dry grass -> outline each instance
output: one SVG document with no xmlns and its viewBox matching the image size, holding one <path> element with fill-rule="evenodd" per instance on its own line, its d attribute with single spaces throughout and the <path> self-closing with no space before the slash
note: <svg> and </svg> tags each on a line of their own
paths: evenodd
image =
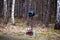
<svg viewBox="0 0 60 40">
<path fill-rule="evenodd" d="M 35 35 L 33 36 L 26 36 L 26 33 L 25 35 L 27 28 L 29 28 L 31 27 L 26 25 L 27 22 L 25 20 L 25 22 L 22 20 L 15 19 L 16 25 L 15 26 L 10 23 L 9 23 L 5 26 L 2 24 L 0 24 L 1 28 L 0 26 L 0 36 L 4 36 L 4 35 L 8 37 L 13 37 L 10 39 L 15 40 L 59 40 L 60 38 L 60 30 L 49 30 L 49 29 L 44 26 L 46 25 L 39 25 L 41 24 L 35 25 L 37 26 L 32 29 L 35 31 Z M 55 25 L 53 24 L 48 24 L 52 27 Z M 59 36 L 58 37 L 58 35 L 59 35 Z"/>
</svg>

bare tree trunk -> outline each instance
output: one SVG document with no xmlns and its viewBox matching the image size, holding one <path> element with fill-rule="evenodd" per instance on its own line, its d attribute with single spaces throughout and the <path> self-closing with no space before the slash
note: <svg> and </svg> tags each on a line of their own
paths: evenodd
<svg viewBox="0 0 60 40">
<path fill-rule="evenodd" d="M 18 18 L 20 18 L 20 2 L 21 1 L 17 0 L 18 4 Z"/>
<path fill-rule="evenodd" d="M 57 9 L 56 20 L 55 29 L 60 29 L 60 0 L 57 0 L 57 4 L 55 5 L 57 5 Z"/>
<path fill-rule="evenodd" d="M 13 26 L 15 24 L 14 15 L 14 10 L 15 4 L 15 0 L 13 0 L 12 3 L 12 15 L 11 13 L 12 22 Z"/>
<path fill-rule="evenodd" d="M 46 19 L 47 11 L 47 0 L 45 1 L 43 1 L 43 23 L 45 24 L 46 23 Z"/>
<path fill-rule="evenodd" d="M 0 18 L 2 17 L 4 16 L 2 15 L 3 13 L 3 0 L 0 0 Z M 0 24 L 1 22 L 1 18 L 0 20 Z"/>
<path fill-rule="evenodd" d="M 54 17 L 55 15 L 54 24 L 56 20 L 57 8 L 57 0 L 54 0 Z"/>
<path fill-rule="evenodd" d="M 45 25 L 48 27 L 49 22 L 49 18 L 50 10 L 50 0 L 47 0 L 47 12 L 46 17 L 46 21 Z"/>
<path fill-rule="evenodd" d="M 11 4 L 12 6 L 11 1 L 13 0 L 7 0 L 7 3 L 8 7 L 7 5 L 8 9 L 7 7 L 8 12 L 7 13 L 9 14 L 7 14 L 9 18 L 11 17 L 10 13 L 11 15 Z"/>
<path fill-rule="evenodd" d="M 2 17 L 3 12 L 3 8 L 2 10 L 3 6 L 3 0 L 0 0 L 0 17 Z"/>
<path fill-rule="evenodd" d="M 27 0 L 25 0 L 25 19 L 29 19 L 27 17 Z"/>
<path fill-rule="evenodd" d="M 7 0 L 4 0 L 4 23 L 7 24 Z"/>
<path fill-rule="evenodd" d="M 41 0 L 41 14 L 42 12 L 41 16 L 41 20 L 43 23 L 43 0 Z"/>
</svg>

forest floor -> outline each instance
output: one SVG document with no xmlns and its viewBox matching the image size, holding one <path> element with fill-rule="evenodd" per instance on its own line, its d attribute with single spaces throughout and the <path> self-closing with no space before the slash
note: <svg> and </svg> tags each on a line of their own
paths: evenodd
<svg viewBox="0 0 60 40">
<path fill-rule="evenodd" d="M 53 27 L 47 28 L 47 27 L 44 27 L 44 25 L 42 26 L 38 24 L 38 25 L 36 25 L 37 27 L 33 27 L 33 32 L 34 32 L 34 35 L 33 36 L 28 36 L 26 35 L 27 28 L 30 28 L 31 27 L 26 25 L 26 22 L 23 23 L 21 20 L 20 22 L 17 20 L 18 22 L 17 21 L 15 26 L 13 25 L 10 22 L 7 25 L 5 25 L 2 23 L 0 24 L 0 40 L 60 40 L 60 30 L 54 30 Z M 54 26 L 50 24 L 50 26 Z M 19 23 L 18 23 L 19 22 Z"/>
</svg>

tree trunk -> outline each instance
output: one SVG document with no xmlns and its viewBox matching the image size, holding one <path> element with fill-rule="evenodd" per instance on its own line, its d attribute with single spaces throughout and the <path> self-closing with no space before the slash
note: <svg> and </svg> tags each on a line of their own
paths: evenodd
<svg viewBox="0 0 60 40">
<path fill-rule="evenodd" d="M 4 24 L 7 24 L 7 0 L 4 0 Z"/>
<path fill-rule="evenodd" d="M 47 0 L 47 10 L 46 19 L 46 23 L 45 24 L 47 28 L 49 23 L 49 19 L 50 9 L 50 0 Z"/>
<path fill-rule="evenodd" d="M 17 0 L 18 4 L 18 18 L 20 18 L 20 2 L 21 1 Z"/>
<path fill-rule="evenodd" d="M 60 0 L 57 0 L 57 4 L 55 5 L 57 5 L 57 9 L 56 20 L 55 29 L 60 29 Z M 56 1 L 55 2 L 56 4 Z"/>
<path fill-rule="evenodd" d="M 11 13 L 12 22 L 13 26 L 15 24 L 14 15 L 14 10 L 15 4 L 15 0 L 13 0 L 12 3 L 12 15 Z"/>
</svg>

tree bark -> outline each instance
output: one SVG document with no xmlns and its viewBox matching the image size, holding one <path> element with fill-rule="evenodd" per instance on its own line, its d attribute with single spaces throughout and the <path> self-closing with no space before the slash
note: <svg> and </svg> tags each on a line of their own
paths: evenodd
<svg viewBox="0 0 60 40">
<path fill-rule="evenodd" d="M 14 14 L 14 10 L 15 4 L 15 0 L 13 0 L 12 3 L 12 12 L 11 16 L 12 20 L 12 24 L 15 25 Z"/>
<path fill-rule="evenodd" d="M 7 24 L 7 0 L 4 0 L 4 24 Z"/>
</svg>

